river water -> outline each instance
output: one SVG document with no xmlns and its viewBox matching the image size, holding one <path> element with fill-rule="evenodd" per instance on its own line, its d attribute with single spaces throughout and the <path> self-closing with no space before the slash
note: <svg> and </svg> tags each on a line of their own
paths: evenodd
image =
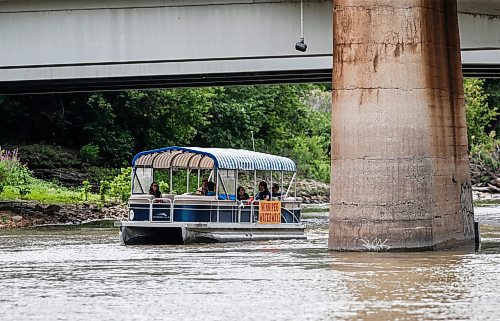
<svg viewBox="0 0 500 321">
<path fill-rule="evenodd" d="M 481 223 L 482 249 L 476 252 L 445 251 L 410 253 L 332 253 L 327 251 L 327 213 L 311 213 L 306 215 L 308 223 L 307 240 L 256 242 L 178 246 L 119 246 L 116 229 L 44 229 L 0 230 L 0 320 L 302 320 L 500 320 L 500 206 L 476 208 L 476 219 Z"/>
</svg>

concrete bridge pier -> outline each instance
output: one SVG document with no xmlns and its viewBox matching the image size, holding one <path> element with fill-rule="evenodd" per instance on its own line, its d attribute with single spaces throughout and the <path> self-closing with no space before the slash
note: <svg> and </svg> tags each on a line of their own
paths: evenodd
<svg viewBox="0 0 500 321">
<path fill-rule="evenodd" d="M 334 0 L 333 27 L 334 35 L 332 145 L 332 190 L 329 244 L 330 250 L 423 250 L 449 248 L 474 242 L 473 213 L 468 156 L 459 37 L 456 2 L 451 0 Z"/>
</svg>

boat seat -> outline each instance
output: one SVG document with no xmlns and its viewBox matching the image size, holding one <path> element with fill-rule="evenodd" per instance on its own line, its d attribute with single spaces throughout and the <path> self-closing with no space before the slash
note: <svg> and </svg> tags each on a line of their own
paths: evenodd
<svg viewBox="0 0 500 321">
<path fill-rule="evenodd" d="M 131 202 L 136 203 L 140 203 L 149 204 L 154 198 L 154 196 L 153 195 L 145 194 L 133 194 L 129 199 L 129 203 Z"/>
<path fill-rule="evenodd" d="M 212 201 L 217 201 L 217 200 L 216 196 L 193 195 L 176 195 L 174 198 L 175 203 L 176 202 L 189 203 L 195 202 L 196 203 L 200 202 L 201 203 Z"/>
<path fill-rule="evenodd" d="M 193 200 L 207 199 L 211 199 L 216 200 L 216 196 L 209 196 L 193 194 L 185 194 L 181 195 L 177 195 L 173 198 L 176 200 L 187 199 L 185 200 L 195 199 Z"/>
<path fill-rule="evenodd" d="M 162 194 L 162 198 L 168 199 L 172 201 L 173 201 L 176 195 L 177 194 Z"/>
</svg>

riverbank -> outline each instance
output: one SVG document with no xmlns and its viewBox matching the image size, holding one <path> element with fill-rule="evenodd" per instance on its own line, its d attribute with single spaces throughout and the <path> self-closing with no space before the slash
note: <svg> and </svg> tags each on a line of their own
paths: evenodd
<svg viewBox="0 0 500 321">
<path fill-rule="evenodd" d="M 99 205 L 90 203 L 76 204 L 56 204 L 46 205 L 36 201 L 23 201 L 19 200 L 5 201 L 0 201 L 0 228 L 18 228 L 49 225 L 79 225 L 98 221 L 109 220 L 118 220 L 127 215 L 127 209 L 125 204 L 111 204 Z M 329 204 L 329 196 L 318 193 L 324 192 L 324 186 L 320 185 L 316 185 L 316 189 L 311 189 L 309 193 L 299 191 L 296 195 L 304 197 L 304 205 L 305 211 L 314 208 L 314 211 L 323 210 L 327 211 Z M 473 190 L 473 198 L 475 206 L 484 206 L 500 204 L 500 194 L 494 194 Z"/>
<path fill-rule="evenodd" d="M 125 203 L 100 203 L 95 201 L 82 203 L 78 202 L 67 204 L 52 202 L 45 204 L 39 201 L 31 200 L 15 200 L 5 199 L 0 201 L 0 228 L 18 228 L 45 225 L 79 225 L 94 221 L 109 220 L 117 220 L 127 215 L 127 209 Z M 291 195 L 296 195 L 302 198 L 304 204 L 325 204 L 329 203 L 329 185 L 311 180 L 304 180 L 297 183 L 297 191 L 291 191 Z"/>
<path fill-rule="evenodd" d="M 35 201 L 19 201 L 0 201 L 0 228 L 28 227 L 42 225 L 78 225 L 95 221 L 108 220 L 117 220 L 128 213 L 125 204 L 111 204 L 100 206 L 93 204 L 60 204 L 44 205 Z"/>
</svg>

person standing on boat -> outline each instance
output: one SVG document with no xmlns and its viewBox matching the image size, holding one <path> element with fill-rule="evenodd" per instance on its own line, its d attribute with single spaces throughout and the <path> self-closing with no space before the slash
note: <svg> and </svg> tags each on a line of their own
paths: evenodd
<svg viewBox="0 0 500 321">
<path fill-rule="evenodd" d="M 267 184 L 265 181 L 261 181 L 258 186 L 259 192 L 256 196 L 255 199 L 260 201 L 265 200 L 270 200 L 271 198 L 271 194 L 268 189 Z"/>
<path fill-rule="evenodd" d="M 159 184 L 157 182 L 153 182 L 150 186 L 149 193 L 149 195 L 153 195 L 156 198 L 161 198 L 161 193 L 159 189 Z"/>
<path fill-rule="evenodd" d="M 209 181 L 207 184 L 207 191 L 206 196 L 214 196 L 216 195 L 215 190 L 215 183 L 213 181 Z"/>
<path fill-rule="evenodd" d="M 237 200 L 241 201 L 243 200 L 247 200 L 249 199 L 249 195 L 245 192 L 245 189 L 241 186 L 239 186 L 237 190 Z"/>
</svg>

